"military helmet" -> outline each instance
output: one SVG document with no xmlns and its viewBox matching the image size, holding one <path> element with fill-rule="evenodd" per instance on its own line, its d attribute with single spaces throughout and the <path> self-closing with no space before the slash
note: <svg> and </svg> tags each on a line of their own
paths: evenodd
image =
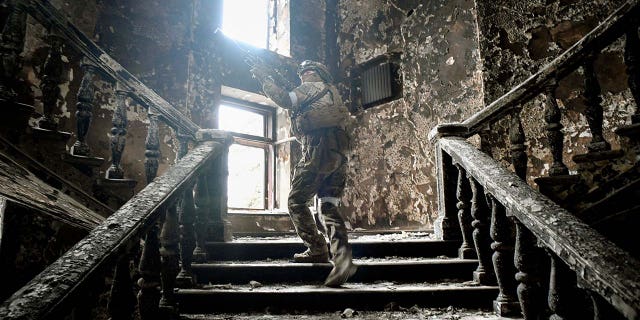
<svg viewBox="0 0 640 320">
<path fill-rule="evenodd" d="M 314 61 L 308 60 L 304 60 L 299 66 L 297 70 L 298 76 L 301 76 L 304 71 L 308 70 L 312 70 L 316 72 L 325 82 L 333 82 L 333 79 L 325 65 L 321 63 Z"/>
</svg>

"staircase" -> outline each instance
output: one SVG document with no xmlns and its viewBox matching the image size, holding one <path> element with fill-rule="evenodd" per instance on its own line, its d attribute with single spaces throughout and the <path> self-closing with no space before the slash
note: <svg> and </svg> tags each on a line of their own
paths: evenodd
<svg viewBox="0 0 640 320">
<path fill-rule="evenodd" d="M 580 164 L 579 176 L 571 176 L 563 162 L 561 120 L 553 88 L 557 81 L 583 63 L 585 70 L 591 62 L 583 58 L 625 34 L 623 27 L 638 14 L 638 0 L 630 0 L 570 49 L 526 81 L 464 122 L 439 126 L 431 133 L 437 155 L 439 215 L 435 237 L 414 233 L 352 236 L 353 251 L 359 270 L 343 288 L 327 288 L 321 285 L 332 266 L 328 264 L 293 264 L 287 259 L 304 249 L 297 237 L 243 237 L 232 240 L 227 225 L 226 188 L 229 134 L 200 128 L 142 83 L 74 27 L 47 1 L 16 0 L 10 16 L 25 20 L 27 12 L 54 32 L 45 38 L 51 41 L 46 78 L 41 91 L 53 90 L 43 96 L 45 122 L 24 141 L 21 130 L 6 127 L 4 151 L 29 163 L 29 170 L 66 193 L 94 202 L 82 191 L 94 183 L 79 177 L 59 177 L 50 169 L 69 164 L 85 167 L 72 175 L 92 173 L 99 160 L 74 153 L 85 149 L 82 143 L 74 143 L 73 156 L 66 153 L 68 134 L 60 133 L 50 121 L 57 94 L 56 55 L 60 53 L 60 36 L 91 63 L 84 63 L 83 84 L 95 70 L 115 84 L 118 101 L 111 130 L 112 162 L 105 179 L 98 180 L 108 193 L 118 184 L 131 188 L 120 167 L 127 121 L 125 100 L 131 98 L 149 110 L 149 129 L 146 143 L 145 164 L 148 186 L 126 203 L 121 199 L 109 203 L 116 211 L 0 306 L 1 319 L 61 319 L 70 314 L 79 319 L 91 319 L 97 293 L 106 276 L 113 281 L 107 311 L 113 319 L 130 319 L 137 308 L 142 319 L 200 318 L 217 317 L 214 313 L 334 313 L 346 310 L 391 310 L 418 307 L 493 308 L 494 313 L 534 319 L 547 317 L 583 319 L 586 310 L 598 319 L 640 318 L 640 262 L 597 231 L 597 224 L 638 214 L 638 204 L 617 208 L 599 216 L 599 208 L 610 207 L 637 195 L 638 177 L 637 142 L 638 110 L 619 134 L 631 137 L 622 152 L 608 150 L 602 136 L 602 112 L 593 83 L 596 76 L 590 75 L 589 127 L 594 138 L 587 154 L 573 159 Z M 526 141 L 519 115 L 523 102 L 543 92 L 549 96 L 545 121 L 552 162 L 547 192 L 544 179 L 537 180 L 546 197 L 526 183 L 527 166 Z M 511 162 L 515 173 L 465 140 L 509 117 Z M 179 161 L 157 178 L 159 152 L 158 119 L 168 123 L 180 141 Z M 78 97 L 78 137 L 86 137 L 87 128 L 89 85 L 82 85 Z M 18 119 L 28 119 L 34 108 L 4 100 L 3 104 L 12 105 Z M 627 31 L 629 53 L 632 58 L 639 56 L 637 35 Z M 1 85 L 12 83 L 9 51 Z M 136 263 L 139 279 L 131 279 L 132 259 Z M 593 304 L 587 308 L 581 298 L 588 294 Z M 548 199 L 577 212 L 578 217 Z M 49 141 L 43 149 L 34 145 L 45 140 Z M 67 178 L 82 186 L 78 187 L 65 182 Z M 3 40 L 14 39 L 3 31 Z M 5 85 L 0 92 L 11 93 Z"/>
<path fill-rule="evenodd" d="M 295 252 L 301 252 L 305 249 L 299 238 L 288 236 L 266 238 L 254 237 L 245 237 L 226 243 L 207 242 L 208 262 L 193 264 L 193 274 L 198 283 L 194 288 L 178 289 L 176 298 L 181 314 L 201 313 L 242 312 L 267 313 L 310 313 L 343 311 L 348 308 L 356 310 L 392 310 L 400 308 L 424 307 L 487 308 L 498 293 L 497 287 L 481 285 L 472 281 L 474 272 L 478 266 L 478 260 L 457 258 L 460 241 L 433 240 L 427 233 L 356 234 L 350 235 L 357 272 L 342 288 L 328 288 L 321 285 L 331 269 L 332 264 L 293 263 L 289 260 Z"/>
</svg>

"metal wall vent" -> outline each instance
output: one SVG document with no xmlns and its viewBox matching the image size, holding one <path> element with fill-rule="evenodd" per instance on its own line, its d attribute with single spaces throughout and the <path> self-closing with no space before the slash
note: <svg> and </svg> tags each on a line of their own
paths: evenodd
<svg viewBox="0 0 640 320">
<path fill-rule="evenodd" d="M 367 109 L 402 97 L 402 82 L 399 64 L 400 58 L 400 53 L 390 53 L 377 57 L 358 66 L 352 70 L 352 111 L 360 109 Z"/>
<path fill-rule="evenodd" d="M 392 95 L 391 63 L 383 63 L 383 64 L 377 65 L 364 71 L 362 75 L 362 105 L 368 105 L 393 96 Z"/>
</svg>

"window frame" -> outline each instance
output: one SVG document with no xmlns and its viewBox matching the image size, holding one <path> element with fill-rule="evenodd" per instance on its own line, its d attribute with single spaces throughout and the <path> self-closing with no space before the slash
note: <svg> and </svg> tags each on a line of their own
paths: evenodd
<svg viewBox="0 0 640 320">
<path fill-rule="evenodd" d="M 276 117 L 276 112 L 275 108 L 239 99 L 226 96 L 222 96 L 220 103 L 221 107 L 223 105 L 234 108 L 255 113 L 263 116 L 263 136 L 259 136 L 229 131 L 234 138 L 234 144 L 251 147 L 264 149 L 265 170 L 264 175 L 264 189 L 265 195 L 263 205 L 263 209 L 243 208 L 233 208 L 229 207 L 229 211 L 235 213 L 244 213 L 267 212 L 273 211 L 276 202 L 275 199 L 276 182 L 275 171 L 276 166 L 275 159 L 276 155 L 275 153 Z M 218 115 L 218 127 L 222 120 Z"/>
</svg>

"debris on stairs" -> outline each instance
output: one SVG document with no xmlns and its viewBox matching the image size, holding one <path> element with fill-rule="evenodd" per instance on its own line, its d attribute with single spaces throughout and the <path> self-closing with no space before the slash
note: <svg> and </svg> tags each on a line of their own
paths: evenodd
<svg viewBox="0 0 640 320">
<path fill-rule="evenodd" d="M 298 316 L 285 319 L 321 319 L 320 315 L 330 318 L 343 318 L 373 319 L 382 312 L 390 315 L 397 312 L 398 319 L 417 318 L 421 315 L 441 315 L 440 319 L 458 319 L 468 315 L 473 316 L 482 315 L 479 319 L 499 319 L 489 311 L 498 293 L 497 287 L 481 285 L 472 281 L 473 272 L 479 263 L 473 259 L 460 259 L 456 257 L 460 242 L 435 240 L 427 233 L 401 232 L 403 233 L 372 235 L 350 234 L 355 263 L 359 266 L 357 273 L 341 288 L 329 288 L 322 285 L 324 279 L 332 267 L 330 263 L 294 263 L 290 260 L 294 253 L 304 251 L 303 243 L 295 236 L 267 237 L 240 237 L 229 243 L 207 243 L 209 262 L 192 265 L 197 284 L 192 288 L 177 289 L 176 296 L 181 314 L 187 319 L 227 319 L 224 314 L 233 314 L 232 319 L 242 319 L 241 314 L 247 313 L 247 319 L 267 319 L 272 314 L 292 314 Z M 416 315 L 407 318 L 408 313 Z"/>
</svg>

